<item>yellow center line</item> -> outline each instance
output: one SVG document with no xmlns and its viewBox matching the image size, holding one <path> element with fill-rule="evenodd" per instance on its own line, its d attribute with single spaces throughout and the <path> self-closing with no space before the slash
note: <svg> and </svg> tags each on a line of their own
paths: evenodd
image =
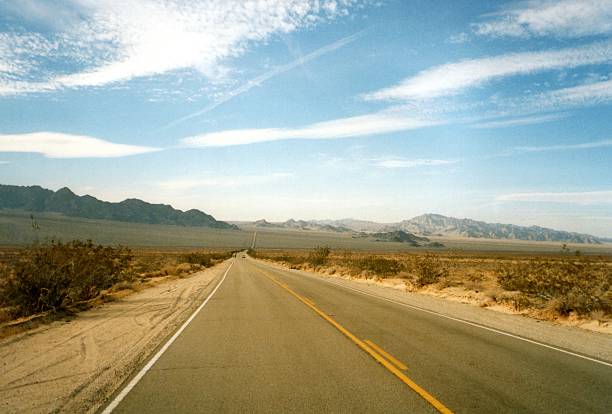
<svg viewBox="0 0 612 414">
<path fill-rule="evenodd" d="M 304 297 L 303 299 L 311 305 L 314 305 L 314 303 L 310 298 Z"/>
<path fill-rule="evenodd" d="M 392 363 L 398 368 L 402 370 L 407 370 L 408 368 L 407 366 L 390 354 L 377 345 L 371 341 L 367 339 L 363 341 L 377 352 L 385 357 L 386 359 Z"/>
<path fill-rule="evenodd" d="M 287 291 L 307 306 L 337 329 L 373 358 L 430 404 L 441 413 L 448 414 L 452 414 L 452 411 L 425 390 L 409 378 L 394 365 L 377 352 L 370 346 L 358 338 L 328 315 L 306 299 L 294 291 L 285 284 L 279 281 L 261 269 L 257 268 L 260 273 Z"/>
</svg>

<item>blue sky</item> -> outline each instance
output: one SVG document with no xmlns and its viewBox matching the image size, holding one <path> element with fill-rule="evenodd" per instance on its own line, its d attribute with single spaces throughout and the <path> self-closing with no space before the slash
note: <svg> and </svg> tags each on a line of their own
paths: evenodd
<svg viewBox="0 0 612 414">
<path fill-rule="evenodd" d="M 612 2 L 606 0 L 493 2 L 459 1 L 308 1 L 304 0 L 232 1 L 0 0 L 0 183 L 57 188 L 68 186 L 76 192 L 114 201 L 135 197 L 184 209 L 198 208 L 226 220 L 350 217 L 390 222 L 429 212 L 525 225 L 534 224 L 612 237 Z"/>
</svg>

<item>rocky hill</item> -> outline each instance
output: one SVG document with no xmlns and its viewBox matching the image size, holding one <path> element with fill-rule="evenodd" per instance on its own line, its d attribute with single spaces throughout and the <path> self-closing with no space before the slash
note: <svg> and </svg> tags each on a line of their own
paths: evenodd
<svg viewBox="0 0 612 414">
<path fill-rule="evenodd" d="M 520 226 L 511 224 L 489 223 L 465 218 L 461 219 L 435 214 L 425 214 L 386 227 L 386 231 L 402 230 L 426 236 L 431 235 L 456 236 L 474 238 L 507 239 L 580 243 L 602 244 L 597 237 L 585 234 L 556 230 L 538 226 Z"/>
<path fill-rule="evenodd" d="M 420 237 L 410 233 L 400 230 L 395 231 L 386 232 L 370 233 L 359 233 L 363 237 L 372 237 L 377 241 L 386 242 L 390 242 L 405 243 L 410 245 L 416 247 L 424 245 L 430 241 L 427 237 Z"/>
<path fill-rule="evenodd" d="M 317 231 L 340 232 L 351 232 L 351 229 L 341 226 L 334 226 L 329 224 L 325 224 L 315 221 L 298 220 L 290 219 L 284 222 L 269 222 L 263 219 L 252 222 L 253 227 L 264 228 L 268 228 L 291 229 L 296 230 Z"/>
<path fill-rule="evenodd" d="M 349 218 L 344 219 L 332 220 L 313 220 L 312 222 L 320 224 L 329 225 L 335 227 L 346 228 L 358 232 L 380 232 L 384 230 L 388 225 L 388 224 L 373 222 L 375 221 L 360 220 Z"/>
<path fill-rule="evenodd" d="M 559 242 L 564 243 L 576 243 L 601 244 L 603 240 L 591 235 L 558 230 L 537 226 L 521 226 L 510 224 L 488 223 L 467 218 L 461 219 L 435 214 L 425 214 L 397 223 L 385 224 L 371 221 L 351 219 L 327 220 L 314 220 L 309 222 L 341 228 L 360 233 L 387 233 L 399 231 L 426 236 L 452 236 L 474 238 L 506 239 Z"/>
<path fill-rule="evenodd" d="M 55 192 L 38 186 L 30 186 L 26 187 L 6 185 L 0 185 L 0 209 L 15 209 L 33 212 L 56 212 L 69 216 L 96 219 L 100 219 L 139 223 L 206 227 L 224 229 L 236 229 L 236 226 L 217 220 L 212 216 L 196 209 L 185 211 L 178 210 L 169 205 L 148 203 L 138 199 L 127 199 L 119 203 L 115 203 L 103 201 L 89 195 L 79 196 L 66 187 Z"/>
</svg>

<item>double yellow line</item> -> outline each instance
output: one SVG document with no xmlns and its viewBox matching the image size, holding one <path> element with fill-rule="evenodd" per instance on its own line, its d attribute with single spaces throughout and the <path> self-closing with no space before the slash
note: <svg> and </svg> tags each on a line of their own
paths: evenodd
<svg viewBox="0 0 612 414">
<path fill-rule="evenodd" d="M 364 351 L 398 378 L 441 413 L 448 414 L 452 414 L 452 411 L 421 387 L 404 374 L 401 370 L 408 369 L 405 365 L 368 340 L 363 341 L 358 338 L 352 333 L 316 306 L 313 302 L 297 293 L 290 288 L 286 284 L 281 282 L 261 269 L 257 268 L 260 273 L 287 291 L 307 306 L 337 329 Z M 386 355 L 386 359 L 383 355 Z"/>
</svg>

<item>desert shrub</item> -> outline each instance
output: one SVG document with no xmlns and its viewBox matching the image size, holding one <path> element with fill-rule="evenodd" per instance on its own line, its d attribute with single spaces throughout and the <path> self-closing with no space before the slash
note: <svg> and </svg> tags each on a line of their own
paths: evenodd
<svg viewBox="0 0 612 414">
<path fill-rule="evenodd" d="M 194 269 L 193 268 L 192 264 L 186 263 L 181 263 L 176 266 L 176 272 L 179 273 L 188 273 L 192 271 Z"/>
<path fill-rule="evenodd" d="M 506 264 L 499 269 L 497 278 L 498 282 L 503 289 L 518 291 L 549 301 L 556 312 L 560 314 L 567 314 L 574 312 L 581 314 L 588 314 L 596 310 L 612 311 L 612 292 L 612 273 L 611 269 L 584 258 L 567 259 L 558 260 L 536 260 Z"/>
<path fill-rule="evenodd" d="M 307 256 L 299 255 L 282 254 L 282 255 L 276 257 L 274 260 L 284 262 L 292 265 L 297 266 L 301 265 L 307 262 L 309 258 Z"/>
<path fill-rule="evenodd" d="M 203 267 L 210 267 L 217 263 L 217 262 L 225 260 L 231 257 L 235 252 L 211 252 L 207 253 L 199 252 L 192 252 L 181 256 L 178 260 L 181 263 L 185 263 L 199 265 Z"/>
<path fill-rule="evenodd" d="M 208 267 L 212 266 L 213 259 L 210 254 L 196 253 L 190 253 L 183 256 L 179 259 L 182 262 L 192 264 L 196 264 L 204 267 Z"/>
<path fill-rule="evenodd" d="M 367 256 L 362 258 L 352 261 L 352 266 L 357 268 L 362 271 L 364 270 L 379 276 L 391 276 L 397 274 L 403 270 L 403 266 L 398 260 L 375 256 Z"/>
<path fill-rule="evenodd" d="M 448 276 L 448 271 L 435 256 L 429 254 L 415 258 L 414 265 L 415 284 L 420 287 L 435 283 L 436 283 L 442 278 Z"/>
<path fill-rule="evenodd" d="M 318 246 L 310 252 L 307 258 L 307 262 L 315 266 L 321 266 L 327 263 L 330 253 L 330 248 L 326 246 L 322 247 Z"/>
<path fill-rule="evenodd" d="M 103 290 L 122 280 L 132 280 L 133 274 L 127 270 L 132 257 L 129 249 L 121 247 L 116 248 L 95 245 L 90 241 L 73 241 L 68 243 L 54 242 L 24 250 L 2 287 L 1 297 L 3 302 L 14 309 L 15 317 L 51 310 L 59 310 L 73 304 L 93 298 Z"/>
</svg>

